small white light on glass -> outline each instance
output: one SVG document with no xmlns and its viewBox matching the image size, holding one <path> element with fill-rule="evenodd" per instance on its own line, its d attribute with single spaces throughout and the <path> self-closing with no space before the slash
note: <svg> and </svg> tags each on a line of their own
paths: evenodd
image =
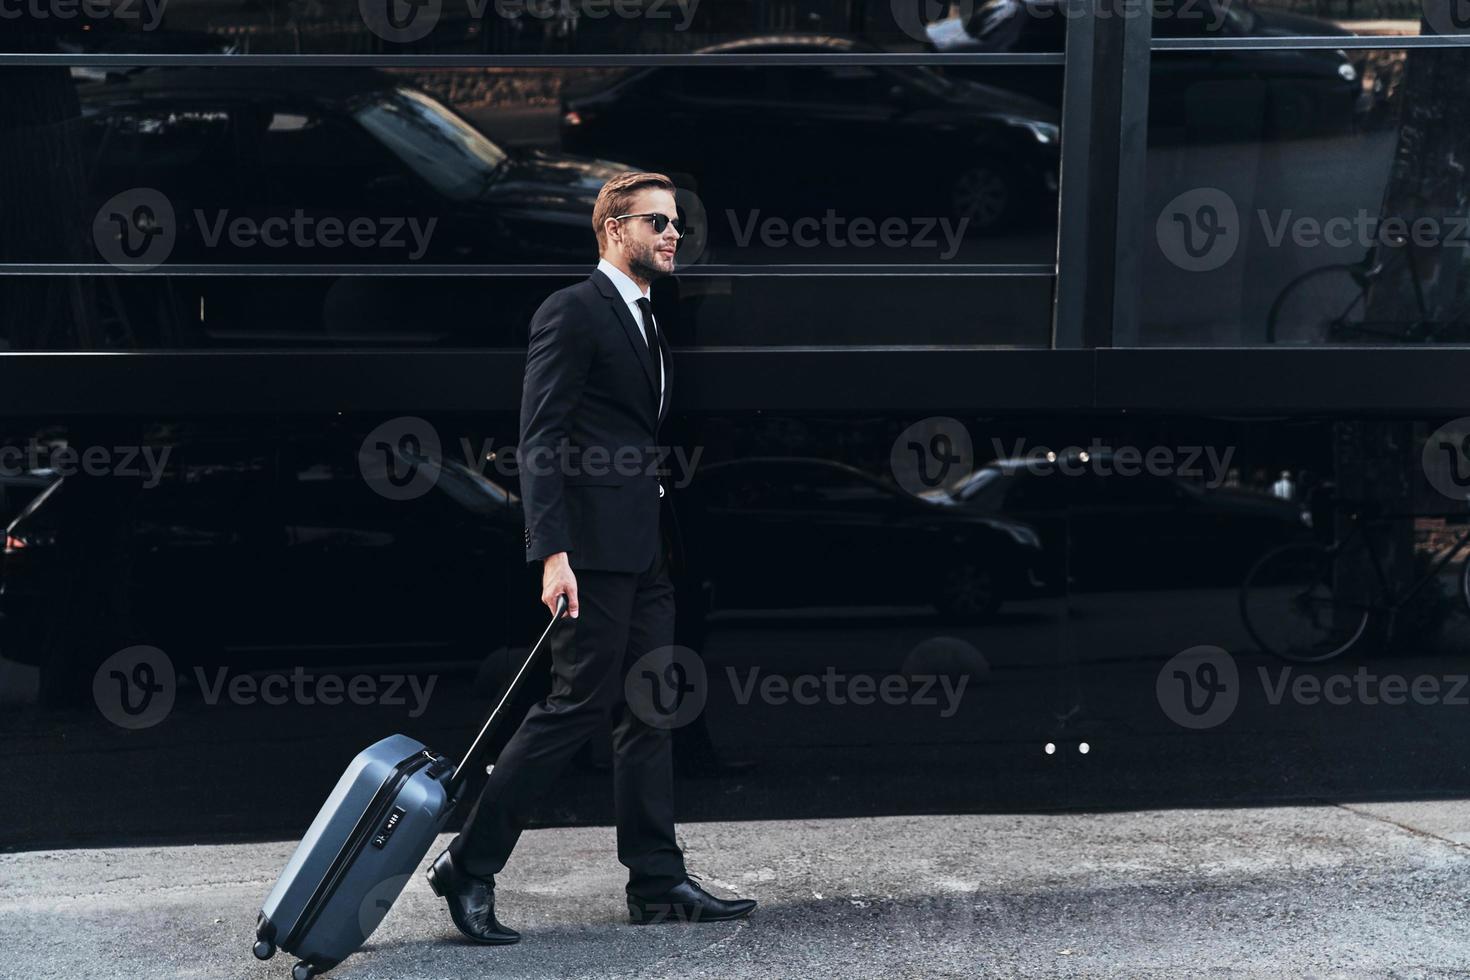
<svg viewBox="0 0 1470 980">
<path fill-rule="evenodd" d="M 1078 746 L 1079 753 L 1086 755 L 1090 750 L 1089 743 L 1085 742 L 1081 742 Z"/>
<path fill-rule="evenodd" d="M 1046 754 L 1051 755 L 1055 753 L 1056 747 L 1054 743 L 1049 742 L 1045 744 L 1044 750 Z"/>
</svg>

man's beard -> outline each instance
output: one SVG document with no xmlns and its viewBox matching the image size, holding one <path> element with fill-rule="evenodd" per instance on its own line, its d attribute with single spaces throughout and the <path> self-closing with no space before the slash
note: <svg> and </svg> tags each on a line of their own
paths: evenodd
<svg viewBox="0 0 1470 980">
<path fill-rule="evenodd" d="M 653 264 L 651 259 L 656 249 L 650 248 L 643 251 L 629 255 L 629 262 L 630 270 L 636 277 L 650 283 L 669 274 L 669 272 Z"/>
</svg>

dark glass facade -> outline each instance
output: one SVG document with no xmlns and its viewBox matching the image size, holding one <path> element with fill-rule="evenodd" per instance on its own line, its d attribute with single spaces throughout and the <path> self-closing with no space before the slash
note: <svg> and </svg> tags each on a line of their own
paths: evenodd
<svg viewBox="0 0 1470 980">
<path fill-rule="evenodd" d="M 711 749 L 757 766 L 714 793 L 689 792 L 687 820 L 1461 795 L 1467 622 L 1463 295 L 1462 44 L 1437 8 L 1157 7 L 1149 23 L 1099 6 L 955 5 L 963 17 L 852 3 L 705 4 L 688 24 L 631 4 L 622 15 L 554 17 L 538 4 L 439 14 L 422 35 L 331 4 L 287 22 L 180 0 L 158 24 L 25 25 L 0 37 L 0 514 L 8 528 L 0 580 L 0 713 L 11 770 L 37 792 L 7 845 L 197 837 L 198 819 L 150 806 L 160 786 L 210 801 L 212 835 L 295 834 L 347 757 L 391 729 L 456 753 L 545 617 L 519 546 L 523 525 L 514 455 L 527 324 L 545 295 L 585 276 L 597 257 L 589 217 L 600 183 L 624 168 L 668 172 L 689 227 L 678 275 L 653 289 L 678 365 L 668 471 L 678 520 L 678 642 L 703 656 L 706 708 L 675 737 L 692 770 Z M 270 806 L 223 777 L 279 749 L 302 752 Z M 604 794 L 574 773 L 548 822 L 607 822 Z"/>
</svg>

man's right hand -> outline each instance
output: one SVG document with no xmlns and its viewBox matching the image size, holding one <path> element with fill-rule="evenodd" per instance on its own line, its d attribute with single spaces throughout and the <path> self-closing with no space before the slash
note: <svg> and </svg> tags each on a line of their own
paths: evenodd
<svg viewBox="0 0 1470 980">
<path fill-rule="evenodd" d="M 557 609 L 557 598 L 564 593 L 567 597 L 567 613 L 572 618 L 577 618 L 579 608 L 576 577 L 570 567 L 567 552 L 563 551 L 547 556 L 543 562 L 543 581 L 541 599 L 555 617 Z"/>
</svg>

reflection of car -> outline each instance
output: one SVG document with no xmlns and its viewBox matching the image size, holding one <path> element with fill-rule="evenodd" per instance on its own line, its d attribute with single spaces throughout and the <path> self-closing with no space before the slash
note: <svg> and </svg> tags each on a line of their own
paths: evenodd
<svg viewBox="0 0 1470 980">
<path fill-rule="evenodd" d="M 78 90 L 94 142 L 98 174 L 92 191 L 98 205 L 119 191 L 140 185 L 158 189 L 168 197 L 178 220 L 178 238 L 170 257 L 218 261 L 408 261 L 411 253 L 420 261 L 578 261 L 596 256 L 589 220 L 601 184 L 623 168 L 611 162 L 499 146 L 451 108 L 393 75 L 365 69 L 240 68 L 145 71 L 114 83 L 83 86 Z M 239 246 L 223 235 L 218 246 L 205 247 L 210 222 L 196 220 L 192 208 L 223 208 L 230 217 L 292 216 L 299 208 L 305 220 L 376 218 L 438 219 L 420 254 L 408 229 L 400 230 L 399 242 L 338 248 L 285 234 L 281 247 Z"/>
<path fill-rule="evenodd" d="M 591 263 L 597 254 L 590 219 L 599 188 L 625 165 L 544 151 L 503 148 L 449 107 L 399 77 L 372 70 L 244 67 L 152 70 L 78 88 L 96 173 L 89 191 L 93 213 L 121 192 L 121 208 L 101 214 L 116 260 L 139 256 L 158 224 L 151 201 L 130 201 L 126 194 L 145 187 L 162 192 L 172 209 L 176 236 L 167 261 L 211 263 Z M 133 317 L 149 326 L 166 317 L 191 333 L 187 341 L 167 337 L 165 346 L 252 335 L 273 343 L 425 343 L 469 328 L 512 346 L 522 339 L 531 314 L 548 291 L 546 279 L 448 280 L 432 292 L 413 280 L 361 276 L 276 278 L 268 291 L 249 278 L 181 278 L 171 282 L 172 302 L 151 299 Z M 245 235 L 229 229 L 244 218 Z"/>
<path fill-rule="evenodd" d="M 155 487 L 111 476 L 68 475 L 43 492 L 8 526 L 0 572 L 1 651 L 10 659 L 41 666 L 48 690 L 88 691 L 92 672 L 106 655 L 131 644 L 161 647 L 188 678 L 194 666 L 258 669 L 287 664 L 333 666 L 386 661 L 417 664 L 479 660 L 498 643 L 518 643 L 530 633 L 532 589 L 524 577 L 521 503 L 496 482 L 451 459 L 436 468 L 434 483 L 412 499 L 393 499 L 372 489 L 359 467 L 360 432 L 286 432 L 276 440 L 215 428 L 183 430 Z"/>
<path fill-rule="evenodd" d="M 691 485 L 680 494 L 679 508 L 693 578 L 709 584 L 711 609 L 786 609 L 798 607 L 932 604 L 956 619 L 992 613 L 1006 597 L 1028 594 L 1034 589 L 1033 568 L 1040 551 L 1036 530 L 1006 517 L 970 513 L 938 506 L 842 462 L 804 457 L 752 457 L 700 466 Z"/>
<path fill-rule="evenodd" d="M 68 54 L 141 54 L 145 55 L 176 54 L 234 55 L 243 53 L 240 42 L 226 35 L 176 29 L 157 30 L 158 25 L 145 23 L 144 30 L 125 30 L 117 18 L 92 19 L 83 30 L 56 39 L 58 50 Z M 69 70 L 71 77 L 80 81 L 104 81 L 110 76 L 119 77 L 150 70 L 145 67 L 134 65 L 103 65 L 99 66 L 72 66 Z"/>
<path fill-rule="evenodd" d="M 57 473 L 48 469 L 35 469 L 0 475 L 0 527 L 5 526 L 37 496 L 58 479 Z"/>
<path fill-rule="evenodd" d="M 730 242 L 738 233 L 724 218 L 726 211 L 822 218 L 829 207 L 848 218 L 927 215 L 969 219 L 965 231 L 984 232 L 1027 220 L 1054 219 L 1059 135 L 1057 110 L 1010 91 L 948 79 L 921 66 L 804 65 L 657 67 L 631 70 L 605 89 L 563 102 L 563 147 L 693 175 L 707 213 L 712 243 Z M 704 49 L 712 55 L 766 53 L 815 54 L 864 50 L 853 42 L 828 36 L 752 38 Z"/>
<path fill-rule="evenodd" d="M 1149 115 L 1155 141 L 1183 126 L 1189 139 L 1289 136 L 1344 130 L 1372 101 L 1371 92 L 1366 96 L 1358 65 L 1345 51 L 1325 47 L 1291 50 L 1154 51 L 1151 56 Z M 977 5 L 967 18 L 945 18 L 926 26 L 931 48 L 942 53 L 1062 51 L 1069 10 L 1065 0 L 988 0 Z M 1226 0 L 1180 0 L 1172 4 L 1155 4 L 1154 36 L 1161 38 L 1238 38 L 1292 36 L 1335 37 L 1353 34 L 1333 23 L 1298 14 L 1262 10 Z M 1053 105 L 1061 104 L 1060 73 L 1038 73 L 973 66 L 946 67 L 946 74 L 1013 85 Z"/>
<path fill-rule="evenodd" d="M 1208 486 L 1188 478 L 1151 472 L 1139 459 L 1117 460 L 1111 450 L 1096 453 L 1069 451 L 1054 459 L 1018 457 L 995 460 L 926 496 L 934 504 L 1022 521 L 1041 530 L 1048 568 L 1065 568 L 1070 587 L 1084 590 L 1136 587 L 1178 587 L 1236 583 L 1265 549 L 1308 534 L 1310 520 L 1300 505 L 1264 494 Z"/>
</svg>

